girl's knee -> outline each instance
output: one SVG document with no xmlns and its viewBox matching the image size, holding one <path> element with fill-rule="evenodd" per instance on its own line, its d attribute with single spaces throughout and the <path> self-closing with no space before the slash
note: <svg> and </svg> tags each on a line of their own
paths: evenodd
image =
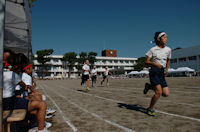
<svg viewBox="0 0 200 132">
<path fill-rule="evenodd" d="M 47 107 L 46 102 L 42 101 L 41 102 L 42 107 Z"/>
<path fill-rule="evenodd" d="M 162 92 L 160 91 L 156 91 L 155 94 L 155 96 L 160 97 L 162 94 Z"/>
<path fill-rule="evenodd" d="M 169 95 L 169 93 L 163 93 L 162 96 L 164 97 L 168 97 Z"/>
</svg>

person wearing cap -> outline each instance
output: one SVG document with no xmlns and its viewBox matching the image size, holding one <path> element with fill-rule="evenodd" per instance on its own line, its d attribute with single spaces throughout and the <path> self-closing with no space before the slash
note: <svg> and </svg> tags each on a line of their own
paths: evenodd
<svg viewBox="0 0 200 132">
<path fill-rule="evenodd" d="M 155 91 L 155 93 L 151 100 L 149 107 L 147 109 L 147 114 L 151 115 L 152 116 L 156 116 L 155 112 L 153 109 L 154 106 L 158 100 L 161 95 L 165 97 L 169 96 L 169 91 L 167 83 L 165 79 L 165 76 L 167 76 L 168 70 L 170 63 L 171 54 L 171 50 L 170 48 L 166 46 L 167 40 L 167 34 L 164 32 L 156 32 L 154 38 L 154 43 L 157 45 L 152 48 L 146 53 L 146 58 L 145 63 L 149 65 L 150 65 L 151 68 L 149 72 L 150 83 L 152 84 L 146 83 L 145 86 L 143 93 L 146 94 L 147 94 L 148 90 L 151 89 Z"/>
<path fill-rule="evenodd" d="M 109 74 L 111 74 L 109 71 L 108 67 L 106 65 L 105 70 L 103 73 L 103 80 L 101 82 L 101 87 L 102 85 L 106 78 L 106 84 L 108 87 L 109 83 L 108 82 L 109 78 Z"/>
<path fill-rule="evenodd" d="M 32 78 L 33 67 L 32 63 L 28 63 L 23 69 L 22 80 L 26 85 L 27 86 L 27 90 L 22 93 L 22 97 L 30 100 L 31 101 L 38 101 L 42 102 L 46 100 L 46 96 L 35 90 L 36 86 L 36 80 L 33 76 Z M 45 128 L 47 128 L 47 123 L 50 126 L 52 126 L 52 123 L 48 122 L 45 121 Z M 30 130 L 38 129 L 38 127 L 33 127 L 35 128 L 31 128 Z M 48 111 L 49 114 L 50 110 L 48 108 L 46 111 L 46 115 Z M 56 110 L 51 109 L 52 112 L 56 112 Z M 31 123 L 34 124 L 34 120 L 31 120 Z M 53 117 L 52 116 L 52 115 L 48 115 L 49 116 Z M 35 118 L 30 118 L 33 119 Z M 33 115 L 32 117 L 34 117 Z M 34 112 L 33 113 L 34 115 Z M 45 116 L 46 117 L 47 115 Z"/>
<path fill-rule="evenodd" d="M 11 69 L 11 65 L 7 62 L 7 60 L 10 56 L 14 54 L 14 52 L 13 52 L 9 49 L 4 49 L 3 55 L 4 69 Z"/>
<path fill-rule="evenodd" d="M 27 91 L 28 87 L 25 82 L 22 81 L 22 76 L 20 74 L 22 73 L 22 71 L 24 68 L 27 69 L 32 67 L 32 65 L 30 65 L 26 66 L 26 65 L 28 62 L 28 58 L 22 53 L 17 53 L 19 54 L 12 55 L 9 60 L 8 63 L 13 66 L 12 67 L 11 71 L 15 72 L 18 76 L 21 76 L 20 78 L 21 82 L 13 86 L 14 87 L 13 90 L 15 96 L 14 105 L 14 109 L 25 109 L 29 111 L 27 112 L 33 113 L 31 114 L 35 113 L 37 117 L 38 129 L 37 127 L 38 132 L 48 132 L 48 131 L 45 127 L 45 116 L 47 107 L 45 102 L 43 101 L 34 100 L 30 100 L 25 98 L 21 98 L 17 95 L 20 95 L 21 92 L 26 91 Z M 20 90 L 16 90 L 17 88 L 20 84 Z M 13 79 L 16 80 L 16 79 L 17 78 Z"/>
</svg>

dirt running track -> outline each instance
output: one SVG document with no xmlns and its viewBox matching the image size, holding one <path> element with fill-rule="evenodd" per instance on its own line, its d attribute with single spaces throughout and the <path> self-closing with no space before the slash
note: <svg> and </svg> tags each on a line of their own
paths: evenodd
<svg viewBox="0 0 200 132">
<path fill-rule="evenodd" d="M 55 116 L 47 120 L 53 123 L 53 125 L 49 130 L 53 132 L 200 132 L 200 77 L 192 78 L 167 78 L 170 91 L 170 97 L 161 97 L 155 107 L 158 117 L 153 117 L 149 116 L 144 113 L 145 108 L 148 107 L 151 98 L 153 94 L 153 91 L 149 91 L 147 95 L 143 95 L 143 89 L 145 82 L 148 82 L 148 79 L 114 79 L 110 80 L 110 85 L 102 87 L 100 85 L 100 80 L 98 80 L 96 86 L 88 92 L 85 92 L 85 86 L 80 86 L 80 80 L 52 80 L 38 81 L 38 88 L 43 94 L 47 96 L 47 103 L 48 107 L 53 108 L 57 110 Z"/>
</svg>

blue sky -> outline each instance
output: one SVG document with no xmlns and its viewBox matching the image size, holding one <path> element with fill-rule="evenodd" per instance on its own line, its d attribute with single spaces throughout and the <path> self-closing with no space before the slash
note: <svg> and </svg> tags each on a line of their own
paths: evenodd
<svg viewBox="0 0 200 132">
<path fill-rule="evenodd" d="M 148 43 L 153 39 L 155 31 L 165 31 L 168 35 L 168 43 L 167 45 L 173 49 L 177 47 L 181 47 L 183 48 L 198 45 L 200 45 L 200 0 L 145 0 L 47 0 L 37 0 L 34 6 L 31 10 L 32 32 L 33 52 L 36 53 L 37 50 L 54 48 L 54 54 L 62 55 L 68 52 L 74 51 L 78 54 L 83 51 L 86 52 L 95 51 L 100 57 L 102 49 L 116 49 L 119 57 L 139 57 L 144 56 L 147 51 L 155 44 Z"/>
</svg>

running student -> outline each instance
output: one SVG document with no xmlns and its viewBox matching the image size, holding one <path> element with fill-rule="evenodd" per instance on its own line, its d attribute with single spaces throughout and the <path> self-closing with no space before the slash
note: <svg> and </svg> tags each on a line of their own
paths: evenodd
<svg viewBox="0 0 200 132">
<path fill-rule="evenodd" d="M 95 65 L 91 72 L 92 76 L 92 86 L 93 88 L 93 84 L 96 83 L 97 74 L 97 70 Z"/>
<path fill-rule="evenodd" d="M 89 60 L 86 60 L 85 63 L 82 68 L 83 70 L 83 82 L 87 81 L 87 85 L 86 90 L 90 90 L 89 85 L 90 87 L 90 82 L 89 78 L 90 80 L 89 74 L 90 76 L 90 71 Z"/>
<path fill-rule="evenodd" d="M 171 50 L 170 48 L 166 46 L 167 40 L 167 34 L 164 32 L 156 32 L 154 37 L 154 41 L 156 44 L 156 46 L 150 49 L 146 54 L 146 58 L 145 63 L 151 66 L 150 73 L 149 72 L 150 83 L 152 84 L 147 83 L 145 84 L 144 93 L 145 94 L 147 94 L 148 90 L 151 89 L 155 91 L 155 93 L 151 100 L 149 107 L 147 109 L 147 114 L 154 116 L 155 116 L 155 112 L 153 109 L 154 106 L 161 95 L 165 97 L 169 96 L 169 91 L 168 86 L 165 79 L 165 76 L 167 76 L 169 66 L 170 62 L 171 54 Z"/>
<path fill-rule="evenodd" d="M 109 83 L 108 82 L 109 78 L 109 74 L 111 74 L 108 69 L 108 67 L 105 67 L 105 70 L 103 74 L 103 80 L 101 82 L 101 87 L 102 85 L 106 78 L 106 84 L 108 87 Z"/>
</svg>

